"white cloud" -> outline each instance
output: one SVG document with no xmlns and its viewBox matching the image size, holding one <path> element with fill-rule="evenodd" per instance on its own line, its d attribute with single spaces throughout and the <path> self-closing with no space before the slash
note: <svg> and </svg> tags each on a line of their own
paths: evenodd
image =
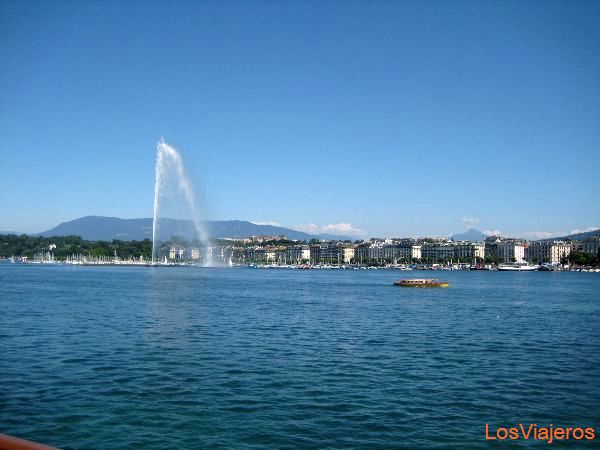
<svg viewBox="0 0 600 450">
<path fill-rule="evenodd" d="M 317 233 L 320 231 L 320 227 L 318 225 L 311 223 L 307 224 L 302 224 L 294 226 L 293 229 L 294 229 L 308 233 Z"/>
<path fill-rule="evenodd" d="M 534 231 L 529 231 L 519 232 L 511 234 L 512 237 L 514 237 L 533 240 L 544 239 L 566 235 L 567 233 L 560 231 L 550 232 L 552 231 L 545 231 L 538 230 Z"/>
<path fill-rule="evenodd" d="M 478 218 L 468 217 L 463 217 L 462 220 L 464 225 L 467 229 L 472 228 L 476 226 L 480 223 L 480 220 Z"/>
<path fill-rule="evenodd" d="M 252 221 L 251 223 L 255 224 L 256 225 L 267 225 L 279 227 L 281 226 L 281 224 L 277 222 L 273 221 Z"/>
<path fill-rule="evenodd" d="M 565 231 L 549 231 L 539 230 L 529 231 L 513 232 L 503 233 L 499 230 L 488 230 L 484 231 L 485 234 L 492 235 L 504 235 L 510 237 L 525 239 L 530 240 L 535 240 L 548 239 L 586 232 L 593 231 L 599 229 L 599 227 L 589 227 L 585 229 L 574 229 L 569 232 Z"/>
<path fill-rule="evenodd" d="M 367 233 L 363 230 L 353 227 L 351 223 L 340 223 L 338 224 L 332 224 L 326 225 L 322 227 L 323 231 L 327 233 L 337 233 L 353 235 L 363 235 Z"/>
<path fill-rule="evenodd" d="M 501 236 L 503 233 L 499 230 L 486 230 L 482 232 L 484 233 L 484 234 L 492 236 Z"/>
<path fill-rule="evenodd" d="M 351 236 L 360 236 L 365 235 L 368 233 L 364 230 L 353 227 L 351 223 L 347 223 L 329 224 L 321 226 L 317 225 L 313 223 L 305 224 L 296 225 L 294 229 L 305 232 L 313 234 L 325 233 L 330 234 L 339 234 Z"/>
<path fill-rule="evenodd" d="M 585 229 L 578 229 L 570 230 L 572 231 L 568 234 L 576 234 L 593 231 L 598 230 L 600 227 L 589 227 Z"/>
</svg>

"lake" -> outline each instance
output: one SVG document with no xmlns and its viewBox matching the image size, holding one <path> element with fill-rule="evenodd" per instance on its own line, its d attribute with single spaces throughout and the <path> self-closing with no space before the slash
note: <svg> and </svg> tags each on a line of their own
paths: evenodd
<svg viewBox="0 0 600 450">
<path fill-rule="evenodd" d="M 600 273 L 518 273 L 473 271 L 403 272 L 388 270 L 316 270 L 168 267 L 94 267 L 0 264 L 0 432 L 67 449 L 161 448 L 485 448 L 485 428 L 526 424 L 597 427 L 600 411 Z M 440 277 L 451 282 L 447 289 L 412 289 L 392 286 L 395 278 Z M 497 447 L 530 446 L 531 442 L 509 441 Z M 584 442 L 554 442 L 553 446 L 581 447 Z"/>
</svg>

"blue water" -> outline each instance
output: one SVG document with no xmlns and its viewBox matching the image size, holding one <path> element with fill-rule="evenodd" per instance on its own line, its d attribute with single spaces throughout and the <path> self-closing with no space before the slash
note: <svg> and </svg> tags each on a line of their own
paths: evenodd
<svg viewBox="0 0 600 450">
<path fill-rule="evenodd" d="M 484 423 L 496 427 L 527 423 L 598 427 L 600 414 L 600 273 L 544 273 L 345 271 L 118 267 L 57 267 L 2 264 L 0 268 L 0 431 L 56 446 L 75 449 L 152 448 L 485 448 Z M 449 289 L 410 289 L 391 286 L 397 277 L 441 275 L 452 283 Z M 494 444 L 504 448 L 526 443 L 520 441 Z M 583 442 L 571 442 L 571 447 L 582 447 Z"/>
</svg>

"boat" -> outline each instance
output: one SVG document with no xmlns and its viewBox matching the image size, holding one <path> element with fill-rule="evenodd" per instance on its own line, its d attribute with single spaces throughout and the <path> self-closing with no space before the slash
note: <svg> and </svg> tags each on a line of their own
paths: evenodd
<svg viewBox="0 0 600 450">
<path fill-rule="evenodd" d="M 394 285 L 404 287 L 448 287 L 449 283 L 446 281 L 442 281 L 438 279 L 403 279 L 394 281 Z"/>
<path fill-rule="evenodd" d="M 491 266 L 489 264 L 483 265 L 485 264 L 474 264 L 469 267 L 470 270 L 487 270 L 485 271 L 491 270 Z"/>
<path fill-rule="evenodd" d="M 539 266 L 537 265 L 531 265 L 524 263 L 520 263 L 522 264 L 511 264 L 499 265 L 498 268 L 499 271 L 535 271 L 539 270 Z"/>
</svg>

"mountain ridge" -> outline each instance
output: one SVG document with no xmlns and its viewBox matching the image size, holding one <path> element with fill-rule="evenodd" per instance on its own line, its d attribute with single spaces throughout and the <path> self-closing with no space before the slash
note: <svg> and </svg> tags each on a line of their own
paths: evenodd
<svg viewBox="0 0 600 450">
<path fill-rule="evenodd" d="M 152 239 L 152 218 L 145 218 L 123 219 L 117 217 L 99 216 L 86 216 L 69 221 L 63 222 L 48 230 L 35 234 L 44 237 L 75 235 L 87 240 L 135 240 Z M 320 235 L 314 235 L 284 227 L 269 225 L 260 225 L 241 220 L 228 220 L 226 221 L 203 221 L 209 236 L 213 238 L 246 238 L 250 236 L 267 235 L 285 235 L 289 240 L 334 239 L 341 240 L 352 239 L 346 236 L 324 234 Z M 165 218 L 160 220 L 161 235 L 180 236 L 191 239 L 195 237 L 196 231 L 192 221 L 186 220 Z"/>
<path fill-rule="evenodd" d="M 540 239 L 538 240 L 543 242 L 557 240 L 566 240 L 577 241 L 584 240 L 590 238 L 594 236 L 600 236 L 600 228 L 585 232 L 577 233 L 564 236 L 548 238 Z"/>
<path fill-rule="evenodd" d="M 480 231 L 473 228 L 469 228 L 469 229 L 462 233 L 458 233 L 450 236 L 451 239 L 457 241 L 483 241 L 487 235 Z"/>
</svg>

